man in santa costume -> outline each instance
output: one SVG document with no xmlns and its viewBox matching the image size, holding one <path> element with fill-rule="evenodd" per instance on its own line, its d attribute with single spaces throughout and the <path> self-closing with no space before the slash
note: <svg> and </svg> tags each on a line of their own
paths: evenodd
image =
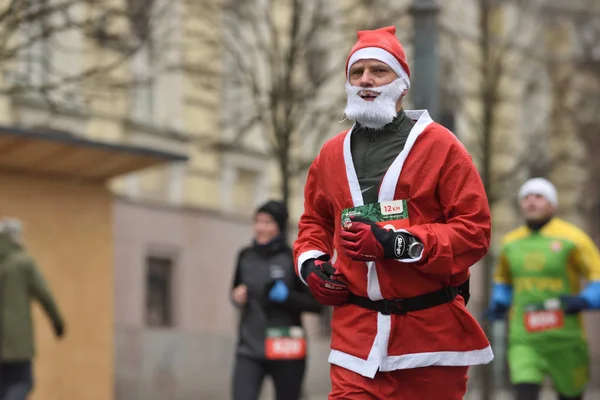
<svg viewBox="0 0 600 400">
<path fill-rule="evenodd" d="M 328 399 L 460 400 L 466 392 L 468 366 L 490 363 L 494 356 L 485 334 L 465 306 L 469 294 L 458 289 L 469 278 L 469 269 L 488 252 L 491 232 L 491 216 L 483 184 L 469 154 L 452 133 L 432 120 L 425 110 L 416 111 L 402 110 L 402 100 L 410 86 L 410 72 L 403 47 L 396 37 L 394 26 L 375 30 L 358 32 L 358 40 L 348 56 L 346 72 L 348 101 L 345 113 L 355 124 L 326 143 L 311 165 L 306 183 L 304 211 L 299 223 L 299 236 L 294 246 L 297 272 L 321 304 L 333 306 L 331 350 L 330 354 L 332 390 Z"/>
</svg>

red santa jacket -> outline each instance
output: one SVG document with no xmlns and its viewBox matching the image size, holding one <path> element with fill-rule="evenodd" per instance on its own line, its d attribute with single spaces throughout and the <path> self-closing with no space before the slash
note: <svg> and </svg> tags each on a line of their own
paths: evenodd
<svg viewBox="0 0 600 400">
<path fill-rule="evenodd" d="M 405 111 L 416 122 L 408 137 L 405 147 L 386 172 L 379 189 L 379 201 L 407 200 L 410 225 L 406 230 L 421 241 L 425 248 L 420 258 L 411 262 L 403 260 L 385 260 L 377 263 L 350 260 L 340 248 L 341 213 L 343 209 L 364 205 L 349 146 L 352 129 L 338 135 L 327 142 L 310 167 L 305 189 L 304 212 L 299 222 L 299 234 L 294 246 L 297 274 L 305 260 L 326 254 L 337 257 L 334 264 L 353 293 L 375 300 L 412 297 L 437 290 L 445 286 L 461 284 L 469 275 L 469 268 L 483 257 L 489 249 L 491 230 L 491 217 L 486 195 L 479 175 L 468 152 L 452 133 L 432 120 L 426 111 Z M 435 365 L 458 366 L 484 364 L 493 360 L 493 353 L 484 332 L 466 308 L 462 296 L 457 296 L 454 301 L 421 311 L 389 316 L 351 304 L 335 307 L 333 311 L 330 362 L 369 377 L 374 377 L 377 370 L 386 371 Z"/>
</svg>

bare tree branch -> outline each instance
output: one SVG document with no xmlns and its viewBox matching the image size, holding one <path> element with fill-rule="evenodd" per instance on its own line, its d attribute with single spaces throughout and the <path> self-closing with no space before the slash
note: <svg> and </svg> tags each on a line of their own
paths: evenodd
<svg viewBox="0 0 600 400">
<path fill-rule="evenodd" d="M 205 18 L 214 21 L 225 21 L 225 29 L 220 31 L 220 37 L 215 37 L 200 31 L 190 33 L 190 37 L 208 47 L 219 48 L 225 53 L 223 71 L 226 77 L 224 90 L 231 95 L 239 105 L 240 110 L 225 118 L 226 130 L 230 135 L 224 148 L 243 146 L 252 133 L 259 133 L 268 145 L 268 152 L 278 163 L 281 176 L 281 191 L 286 202 L 290 195 L 290 179 L 298 175 L 307 167 L 301 147 L 306 147 L 305 143 L 319 147 L 325 136 L 332 134 L 331 129 L 338 119 L 344 99 L 342 83 L 346 54 L 341 53 L 334 58 L 335 53 L 351 44 L 355 39 L 358 20 L 363 21 L 367 18 L 381 22 L 385 19 L 395 22 L 406 15 L 406 7 L 390 8 L 387 0 L 376 0 L 367 4 L 362 0 L 354 0 L 342 4 L 321 0 L 256 0 L 242 4 L 234 1 L 224 1 L 220 7 L 209 6 L 210 0 L 190 1 L 188 12 L 202 12 Z M 196 65 L 198 73 L 204 69 L 204 65 Z M 351 15 L 351 18 L 335 18 L 339 15 Z M 337 90 L 330 90 L 338 78 Z"/>
<path fill-rule="evenodd" d="M 51 110 L 62 106 L 59 94 L 70 91 L 85 95 L 88 99 L 103 91 L 130 87 L 121 79 L 121 83 L 114 82 L 113 72 L 128 64 L 140 50 L 151 45 L 156 52 L 164 50 L 174 29 L 164 22 L 173 5 L 168 2 L 159 7 L 153 7 L 154 1 L 144 1 L 144 7 L 131 8 L 136 0 L 125 0 L 121 2 L 89 2 L 85 0 L 12 0 L 0 13 L 0 64 L 5 75 L 0 90 L 1 95 L 34 95 L 45 102 Z M 56 62 L 70 53 L 82 59 L 94 55 L 99 61 L 89 67 L 83 64 L 78 70 Z M 81 43 L 75 44 L 64 36 L 72 32 L 82 38 Z M 104 81 L 94 90 L 87 90 L 98 81 Z M 44 76 L 34 76 L 33 70 Z M 98 54 L 103 54 L 104 58 L 98 58 Z"/>
</svg>

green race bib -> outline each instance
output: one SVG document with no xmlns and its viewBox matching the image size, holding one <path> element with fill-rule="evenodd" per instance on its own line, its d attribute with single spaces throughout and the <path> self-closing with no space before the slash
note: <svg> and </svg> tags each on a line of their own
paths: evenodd
<svg viewBox="0 0 600 400">
<path fill-rule="evenodd" d="M 341 220 L 342 226 L 346 227 L 351 223 L 350 216 L 357 216 L 365 218 L 377 223 L 382 226 L 390 225 L 396 229 L 406 228 L 406 227 L 410 226 L 407 204 L 407 200 L 394 200 L 394 201 L 375 203 L 351 208 L 343 209 L 341 216 Z"/>
</svg>

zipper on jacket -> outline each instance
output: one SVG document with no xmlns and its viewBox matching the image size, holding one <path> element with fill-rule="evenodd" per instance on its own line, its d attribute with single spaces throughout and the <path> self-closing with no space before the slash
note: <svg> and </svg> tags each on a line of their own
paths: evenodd
<svg viewBox="0 0 600 400">
<path fill-rule="evenodd" d="M 368 178 L 366 175 L 367 167 L 366 169 L 366 164 L 368 157 L 367 158 L 372 143 L 373 141 L 373 132 L 367 131 L 367 144 L 363 153 L 362 170 L 362 178 Z"/>
</svg>

